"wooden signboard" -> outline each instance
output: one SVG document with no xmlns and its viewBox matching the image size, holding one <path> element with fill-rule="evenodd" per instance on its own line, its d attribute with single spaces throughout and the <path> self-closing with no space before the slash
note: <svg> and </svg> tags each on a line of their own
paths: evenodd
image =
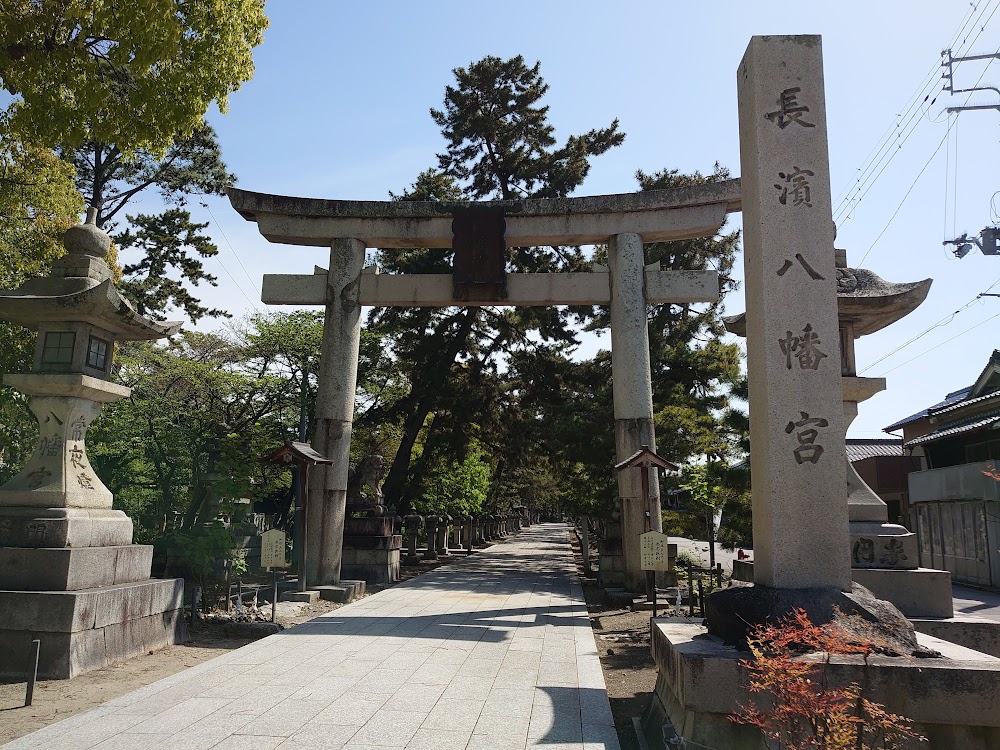
<svg viewBox="0 0 1000 750">
<path fill-rule="evenodd" d="M 673 564 L 677 554 L 677 545 L 668 543 L 668 536 L 662 533 L 654 531 L 650 531 L 640 535 L 640 558 L 642 570 L 661 570 L 668 571 L 673 569 Z"/>
<path fill-rule="evenodd" d="M 279 568 L 288 567 L 285 560 L 286 540 L 286 536 L 285 532 L 277 529 L 272 529 L 265 532 L 261 535 L 261 567 L 266 569 L 269 568 Z"/>
</svg>

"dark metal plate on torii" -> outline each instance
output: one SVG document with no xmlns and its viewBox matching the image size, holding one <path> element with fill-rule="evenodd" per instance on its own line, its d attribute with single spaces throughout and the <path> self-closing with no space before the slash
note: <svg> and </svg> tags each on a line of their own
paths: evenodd
<svg viewBox="0 0 1000 750">
<path fill-rule="evenodd" d="M 453 298 L 457 300 L 507 299 L 505 232 L 506 228 L 505 213 L 503 206 L 469 206 L 452 208 L 453 220 L 452 225 L 454 258 L 453 263 Z"/>
</svg>

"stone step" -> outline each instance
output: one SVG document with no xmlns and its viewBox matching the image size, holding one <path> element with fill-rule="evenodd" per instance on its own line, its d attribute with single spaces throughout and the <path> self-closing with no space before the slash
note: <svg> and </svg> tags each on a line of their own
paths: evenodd
<svg viewBox="0 0 1000 750">
<path fill-rule="evenodd" d="M 152 545 L 123 545 L 121 546 L 45 548 L 0 547 L 0 590 L 33 591 L 75 591 L 149 580 L 153 551 Z"/>
<path fill-rule="evenodd" d="M 286 591 L 280 595 L 280 600 L 286 602 L 298 602 L 311 604 L 317 602 L 320 597 L 320 592 L 316 590 L 309 590 L 307 591 Z"/>
<path fill-rule="evenodd" d="M 355 599 L 364 594 L 365 588 L 365 581 L 361 580 L 352 580 L 342 579 L 339 584 L 314 587 L 322 599 L 342 603 L 347 603 Z"/>
</svg>

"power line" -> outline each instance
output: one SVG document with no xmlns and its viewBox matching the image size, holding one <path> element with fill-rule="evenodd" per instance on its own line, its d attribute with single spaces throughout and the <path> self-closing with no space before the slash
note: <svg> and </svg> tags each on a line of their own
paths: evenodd
<svg viewBox="0 0 1000 750">
<path fill-rule="evenodd" d="M 223 237 L 230 250 L 243 270 L 244 274 L 253 286 L 254 282 L 250 277 L 242 261 L 232 245 L 218 221 L 215 218 L 208 203 L 204 201 L 199 201 L 200 205 L 207 210 L 215 226 Z M 245 292 L 243 288 L 229 270 L 221 258 L 217 256 L 216 260 L 239 291 L 252 307 L 257 311 L 261 311 L 259 305 Z"/>
<path fill-rule="evenodd" d="M 252 289 L 256 288 L 257 282 L 251 277 L 237 252 L 228 238 L 221 224 L 215 218 L 210 206 L 207 202 L 201 202 L 201 205 L 206 208 L 215 225 L 216 226 L 235 257 L 245 276 L 250 283 Z"/>
<path fill-rule="evenodd" d="M 859 204 L 892 161 L 921 121 L 916 115 L 921 112 L 920 106 L 930 98 L 933 88 L 921 100 L 918 92 L 917 98 L 898 116 L 895 131 L 902 131 L 902 137 L 897 133 L 893 139 L 892 126 L 876 147 L 876 156 L 860 169 L 861 173 L 846 196 L 840 203 L 834 213 L 835 222 L 845 217 L 849 220 L 851 210 Z M 938 63 L 931 70 L 929 77 L 916 91 L 921 92 L 931 86 L 936 80 L 935 72 L 941 67 Z M 1000 6 L 998 3 L 969 45 L 974 44 L 990 21 Z M 975 23 L 978 25 L 991 4 L 987 2 Z M 955 38 L 961 35 L 972 16 L 961 25 Z M 966 45 L 966 39 L 961 44 Z"/>
<path fill-rule="evenodd" d="M 903 205 L 930 164 L 936 156 L 948 138 L 948 132 L 950 132 L 951 126 L 949 126 L 949 130 L 941 140 L 930 157 L 921 169 L 884 227 L 862 257 L 859 266 L 863 264 L 868 255 L 885 233 L 900 211 Z"/>
<path fill-rule="evenodd" d="M 955 225 L 957 221 L 958 167 L 958 112 L 953 120 L 950 119 L 948 128 L 944 136 L 920 171 L 887 223 L 862 257 L 861 264 L 885 233 L 899 212 L 919 180 L 947 140 L 949 147 L 948 155 L 950 164 L 950 140 L 949 135 L 952 129 L 955 128 L 954 146 L 955 150 L 955 164 L 952 179 L 952 190 L 953 208 L 952 212 L 953 236 L 956 232 Z M 947 231 L 947 196 L 949 175 L 948 164 L 946 164 L 945 182 L 946 186 L 945 197 L 945 214 L 944 221 L 945 231 Z M 988 62 L 973 88 L 979 85 L 989 66 Z M 999 3 L 993 10 L 986 22 L 987 25 L 1000 7 Z M 874 184 L 873 180 L 858 201 L 864 197 Z M 985 28 L 985 24 L 973 40 L 973 44 Z M 971 96 L 971 92 L 966 100 L 967 104 Z M 884 166 L 888 167 L 888 161 Z M 910 133 L 914 132 L 912 127 Z"/>
<path fill-rule="evenodd" d="M 952 342 L 969 332 L 1000 316 L 1000 312 L 976 324 L 956 335 L 949 338 L 911 358 L 882 373 L 881 376 L 886 375 L 903 366 L 931 352 L 944 345 Z"/>
<path fill-rule="evenodd" d="M 901 118 L 907 114 L 916 101 L 926 101 L 927 96 L 922 96 L 927 88 L 934 83 L 940 64 L 935 63 L 925 75 L 922 83 L 918 84 L 917 88 L 907 98 L 911 103 L 904 112 L 896 117 Z M 866 156 L 858 170 L 861 173 L 876 152 L 881 152 L 883 141 L 889 140 L 894 128 L 891 123 Z M 967 16 L 960 22 L 959 27 L 953 35 L 948 47 L 953 47 L 955 43 L 975 13 L 976 7 L 975 3 L 970 3 L 970 9 Z M 851 183 L 848 183 L 835 198 L 835 202 L 840 201 L 842 197 L 851 187 Z"/>
</svg>

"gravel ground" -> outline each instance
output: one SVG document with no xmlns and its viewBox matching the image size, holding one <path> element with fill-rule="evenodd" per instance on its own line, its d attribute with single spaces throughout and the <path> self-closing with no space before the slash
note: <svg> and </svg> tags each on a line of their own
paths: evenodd
<svg viewBox="0 0 1000 750">
<path fill-rule="evenodd" d="M 653 693 L 657 672 L 650 650 L 650 611 L 606 605 L 595 579 L 584 577 L 579 547 L 575 534 L 569 529 L 597 647 L 622 750 L 639 750 L 639 745 L 633 728 L 632 717 L 641 717 Z"/>
</svg>

